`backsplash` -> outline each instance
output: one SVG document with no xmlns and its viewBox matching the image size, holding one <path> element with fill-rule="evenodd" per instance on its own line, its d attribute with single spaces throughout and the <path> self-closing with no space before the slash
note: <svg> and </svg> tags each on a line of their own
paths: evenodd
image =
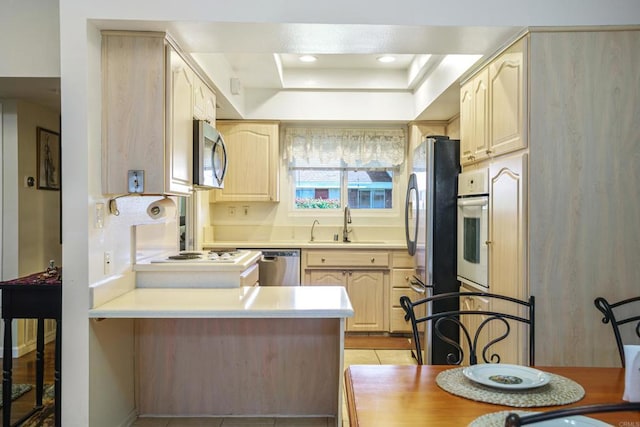
<svg viewBox="0 0 640 427">
<path fill-rule="evenodd" d="M 209 235 L 214 235 L 215 242 L 234 241 L 245 241 L 276 242 L 291 241 L 306 242 L 310 240 L 311 222 L 304 226 L 293 225 L 289 226 L 255 225 L 225 225 L 213 226 Z M 403 241 L 405 237 L 403 227 L 379 225 L 373 226 L 359 226 L 355 224 L 350 224 L 349 228 L 353 230 L 350 234 L 351 241 L 368 240 Z M 323 241 L 333 240 L 335 233 L 341 241 L 342 235 L 342 225 L 324 225 L 320 224 L 314 227 L 314 240 Z M 205 240 L 206 244 L 210 242 Z"/>
</svg>

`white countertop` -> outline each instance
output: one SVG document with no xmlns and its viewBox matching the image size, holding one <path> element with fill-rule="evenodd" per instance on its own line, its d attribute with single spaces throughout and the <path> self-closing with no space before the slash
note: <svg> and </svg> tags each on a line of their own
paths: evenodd
<svg viewBox="0 0 640 427">
<path fill-rule="evenodd" d="M 204 242 L 202 246 L 206 249 L 211 248 L 234 248 L 257 249 L 298 249 L 375 249 L 383 250 L 398 249 L 406 249 L 406 242 L 399 240 L 375 241 L 377 240 L 356 241 L 345 243 L 340 241 L 324 240 L 318 240 L 313 242 L 305 241 L 286 241 L 216 241 Z"/>
<path fill-rule="evenodd" d="M 298 286 L 296 287 L 246 287 L 227 289 L 145 289 L 137 288 L 89 311 L 89 318 L 340 318 L 353 317 L 354 311 L 344 286 Z"/>
</svg>

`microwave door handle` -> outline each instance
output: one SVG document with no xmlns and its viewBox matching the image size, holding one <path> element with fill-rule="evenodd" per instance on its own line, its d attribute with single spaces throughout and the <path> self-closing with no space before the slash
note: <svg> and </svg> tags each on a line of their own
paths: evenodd
<svg viewBox="0 0 640 427">
<path fill-rule="evenodd" d="M 211 157 L 212 165 L 215 165 L 216 148 L 219 146 L 222 148 L 223 154 L 223 158 L 221 159 L 222 169 L 219 174 L 215 168 L 213 170 L 214 176 L 217 181 L 218 185 L 222 185 L 224 178 L 226 174 L 227 164 L 227 153 L 223 138 L 219 133 L 216 141 L 212 150 Z"/>
</svg>

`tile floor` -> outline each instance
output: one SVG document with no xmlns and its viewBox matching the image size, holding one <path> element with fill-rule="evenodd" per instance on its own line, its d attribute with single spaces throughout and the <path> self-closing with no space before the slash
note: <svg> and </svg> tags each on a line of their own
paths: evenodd
<svg viewBox="0 0 640 427">
<path fill-rule="evenodd" d="M 268 427 L 334 427 L 334 418 L 228 418 L 209 418 L 139 418 L 132 427 Z M 412 357 L 410 350 L 373 350 L 345 349 L 344 365 L 345 369 L 350 365 L 377 364 L 412 365 L 417 363 Z M 344 427 L 349 426 L 348 413 L 346 403 L 343 397 L 342 411 Z"/>
</svg>

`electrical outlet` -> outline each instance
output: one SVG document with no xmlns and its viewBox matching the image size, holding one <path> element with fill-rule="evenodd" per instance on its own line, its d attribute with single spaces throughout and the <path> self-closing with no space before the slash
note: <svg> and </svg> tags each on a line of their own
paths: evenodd
<svg viewBox="0 0 640 427">
<path fill-rule="evenodd" d="M 236 207 L 234 206 L 229 206 L 228 209 L 228 216 L 230 216 L 232 217 L 236 215 Z"/>
<path fill-rule="evenodd" d="M 104 274 L 107 275 L 111 274 L 112 265 L 113 259 L 113 255 L 111 251 L 105 251 L 104 254 Z"/>
</svg>

